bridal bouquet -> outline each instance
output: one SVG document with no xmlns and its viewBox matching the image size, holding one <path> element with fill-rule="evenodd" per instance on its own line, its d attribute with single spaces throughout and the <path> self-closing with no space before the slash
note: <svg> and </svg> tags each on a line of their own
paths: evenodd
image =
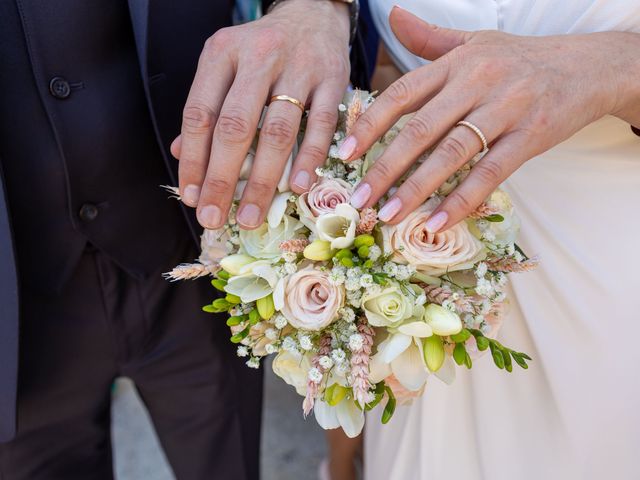
<svg viewBox="0 0 640 480">
<path fill-rule="evenodd" d="M 274 354 L 273 371 L 301 395 L 304 414 L 314 413 L 319 424 L 326 429 L 341 427 L 351 437 L 358 435 L 364 426 L 365 412 L 382 404 L 382 422 L 389 422 L 397 403 L 406 403 L 421 395 L 431 374 L 448 384 L 454 380 L 456 365 L 469 368 L 482 351 L 489 350 L 496 367 L 512 372 L 514 363 L 525 369 L 530 356 L 507 347 L 496 340 L 506 303 L 506 273 L 528 271 L 537 265 L 535 259 L 528 259 L 514 243 L 520 226 L 509 196 L 502 190 L 495 191 L 469 218 L 446 231 L 430 234 L 423 225 L 436 206 L 469 174 L 473 161 L 457 172 L 422 205 L 396 226 L 377 221 L 378 206 L 358 211 L 348 203 L 355 186 L 398 133 L 405 120 L 401 120 L 361 158 L 348 164 L 337 158 L 337 150 L 354 122 L 374 99 L 369 93 L 357 91 L 348 93 L 340 107 L 340 121 L 325 165 L 317 171 L 319 179 L 307 193 L 299 196 L 288 190 L 288 175 L 295 150 L 270 208 L 266 223 L 252 231 L 238 229 L 233 208 L 225 228 L 205 231 L 202 236 L 202 253 L 197 263 L 180 265 L 166 275 L 173 280 L 213 275 L 212 285 L 221 294 L 202 309 L 212 313 L 227 313 L 232 342 L 238 344 L 237 353 L 252 368 L 258 368 L 263 357 Z M 239 199 L 253 160 L 254 152 L 248 153 L 235 199 Z"/>
</svg>

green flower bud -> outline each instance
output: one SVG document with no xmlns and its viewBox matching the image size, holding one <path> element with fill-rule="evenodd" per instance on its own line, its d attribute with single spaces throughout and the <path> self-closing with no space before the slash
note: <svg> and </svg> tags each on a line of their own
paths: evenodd
<svg viewBox="0 0 640 480">
<path fill-rule="evenodd" d="M 229 293 L 225 296 L 225 300 L 231 304 L 236 305 L 240 303 L 241 303 L 241 301 L 240 297 L 237 296 Z"/>
<path fill-rule="evenodd" d="M 359 257 L 363 259 L 367 259 L 369 255 L 369 247 L 365 245 L 364 245 L 360 247 L 359 247 L 357 252 Z"/>
<path fill-rule="evenodd" d="M 272 317 L 275 312 L 275 308 L 272 293 L 267 296 L 257 300 L 256 303 L 257 310 L 259 314 L 262 319 L 266 320 Z"/>
<path fill-rule="evenodd" d="M 315 240 L 304 249 L 303 254 L 304 257 L 310 260 L 317 261 L 325 261 L 331 259 L 334 251 L 331 248 L 331 243 L 327 241 L 321 240 L 317 239 L 319 240 Z"/>
<path fill-rule="evenodd" d="M 444 362 L 445 354 L 442 338 L 436 335 L 433 335 L 424 339 L 423 342 L 424 359 L 430 371 L 435 372 L 439 370 Z"/>
<path fill-rule="evenodd" d="M 369 247 L 375 244 L 375 240 L 373 236 L 369 234 L 361 234 L 356 237 L 354 241 L 354 246 L 357 248 L 361 248 L 359 247 L 365 246 Z"/>
<path fill-rule="evenodd" d="M 225 291 L 224 288 L 227 284 L 226 280 L 220 279 L 213 279 L 211 282 L 212 286 L 218 290 L 221 291 Z"/>
</svg>

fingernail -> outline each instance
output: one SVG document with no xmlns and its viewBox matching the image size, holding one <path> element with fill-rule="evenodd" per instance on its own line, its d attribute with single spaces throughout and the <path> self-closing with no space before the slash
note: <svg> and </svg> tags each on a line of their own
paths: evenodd
<svg viewBox="0 0 640 480">
<path fill-rule="evenodd" d="M 189 206 L 193 207 L 197 206 L 198 201 L 200 196 L 200 191 L 201 191 L 200 187 L 194 184 L 190 184 L 185 187 L 183 192 L 182 199 L 183 203 Z"/>
<path fill-rule="evenodd" d="M 448 220 L 448 215 L 445 211 L 441 211 L 432 216 L 426 221 L 425 226 L 426 230 L 430 233 L 437 233 Z"/>
<path fill-rule="evenodd" d="M 369 184 L 365 183 L 360 183 L 353 194 L 350 200 L 351 205 L 355 208 L 360 209 L 366 204 L 370 197 L 371 193 L 371 188 Z"/>
<path fill-rule="evenodd" d="M 198 220 L 204 227 L 209 228 L 219 228 L 221 221 L 221 211 L 217 206 L 213 205 L 207 205 L 201 209 L 198 215 Z"/>
<path fill-rule="evenodd" d="M 305 190 L 309 188 L 310 177 L 307 171 L 301 169 L 296 175 L 292 182 L 294 186 L 300 189 Z"/>
<path fill-rule="evenodd" d="M 351 157 L 354 152 L 356 148 L 357 144 L 356 138 L 352 136 L 348 136 L 344 141 L 340 147 L 338 151 L 338 157 L 342 160 L 347 160 Z"/>
<path fill-rule="evenodd" d="M 254 204 L 250 203 L 243 206 L 238 213 L 237 218 L 238 222 L 245 226 L 250 227 L 254 227 L 258 226 L 260 215 L 260 210 L 258 206 Z"/>
<path fill-rule="evenodd" d="M 385 222 L 389 221 L 398 214 L 402 207 L 402 203 L 399 198 L 396 197 L 386 203 L 381 209 L 378 214 L 379 219 Z"/>
</svg>

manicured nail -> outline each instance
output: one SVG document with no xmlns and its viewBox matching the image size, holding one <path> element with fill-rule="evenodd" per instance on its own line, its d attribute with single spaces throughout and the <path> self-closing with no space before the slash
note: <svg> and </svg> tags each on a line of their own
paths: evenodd
<svg viewBox="0 0 640 480">
<path fill-rule="evenodd" d="M 370 197 L 371 193 L 371 186 L 367 183 L 360 183 L 353 194 L 350 200 L 351 205 L 355 208 L 360 209 L 366 204 Z"/>
<path fill-rule="evenodd" d="M 338 151 L 338 157 L 342 160 L 347 160 L 351 157 L 354 152 L 356 148 L 357 144 L 356 138 L 352 136 L 348 136 L 344 141 L 340 147 Z"/>
<path fill-rule="evenodd" d="M 193 207 L 197 206 L 198 201 L 200 196 L 200 191 L 201 191 L 200 187 L 194 184 L 188 184 L 184 189 L 182 197 L 183 203 L 189 206 Z"/>
<path fill-rule="evenodd" d="M 198 215 L 198 219 L 201 224 L 207 228 L 216 228 L 220 227 L 221 219 L 221 211 L 217 206 L 213 205 L 208 205 L 203 207 Z"/>
<path fill-rule="evenodd" d="M 300 170 L 296 175 L 293 181 L 293 185 L 300 189 L 305 190 L 309 189 L 310 177 L 308 172 L 304 170 Z"/>
<path fill-rule="evenodd" d="M 426 222 L 425 225 L 426 230 L 430 233 L 437 233 L 448 220 L 448 215 L 445 211 L 441 211 L 430 217 Z"/>
<path fill-rule="evenodd" d="M 378 214 L 379 219 L 385 222 L 389 221 L 398 214 L 402 207 L 402 203 L 397 196 L 386 203 L 381 209 Z"/>
<path fill-rule="evenodd" d="M 254 204 L 250 203 L 243 206 L 238 213 L 237 218 L 238 222 L 243 225 L 249 227 L 254 227 L 258 226 L 259 222 L 260 214 L 260 208 Z"/>
</svg>

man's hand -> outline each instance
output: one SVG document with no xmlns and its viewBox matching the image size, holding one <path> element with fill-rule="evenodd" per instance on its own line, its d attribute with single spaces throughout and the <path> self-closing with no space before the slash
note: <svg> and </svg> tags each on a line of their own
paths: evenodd
<svg viewBox="0 0 640 480">
<path fill-rule="evenodd" d="M 181 134 L 171 145 L 172 154 L 179 159 L 179 187 L 184 203 L 197 209 L 198 221 L 206 228 L 219 228 L 225 224 L 241 168 L 256 132 L 263 108 L 272 95 L 287 95 L 305 103 L 310 110 L 305 137 L 291 173 L 291 189 L 298 193 L 307 190 L 315 180 L 315 168 L 325 161 L 337 120 L 337 107 L 348 84 L 349 70 L 349 17 L 346 5 L 326 0 L 285 0 L 269 14 L 256 21 L 218 31 L 205 44 L 184 110 Z M 262 224 L 295 141 L 302 115 L 301 109 L 288 101 L 277 101 L 270 105 L 262 126 L 254 164 L 238 210 L 237 221 L 242 228 L 253 229 Z"/>
</svg>

